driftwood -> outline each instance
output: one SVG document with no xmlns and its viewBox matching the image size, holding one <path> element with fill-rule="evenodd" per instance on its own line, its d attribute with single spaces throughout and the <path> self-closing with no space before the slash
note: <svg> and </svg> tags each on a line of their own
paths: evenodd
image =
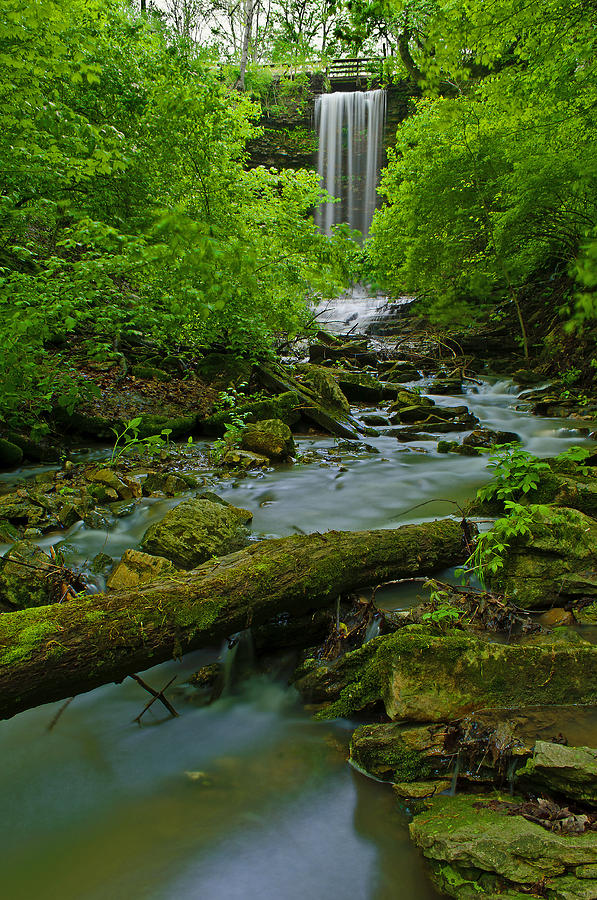
<svg viewBox="0 0 597 900">
<path fill-rule="evenodd" d="M 7 718 L 30 707 L 72 696 L 115 681 L 186 652 L 210 644 L 247 627 L 264 624 L 283 612 L 295 616 L 332 604 L 339 594 L 393 579 L 433 572 L 463 559 L 463 534 L 461 525 L 451 519 L 380 531 L 318 533 L 265 541 L 183 573 L 146 584 L 134 590 L 116 592 L 0 615 L 0 718 Z"/>
</svg>

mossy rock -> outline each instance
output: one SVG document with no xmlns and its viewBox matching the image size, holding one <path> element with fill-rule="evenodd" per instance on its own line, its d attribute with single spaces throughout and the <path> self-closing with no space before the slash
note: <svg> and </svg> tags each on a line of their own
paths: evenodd
<svg viewBox="0 0 597 900">
<path fill-rule="evenodd" d="M 0 438 L 0 468 L 13 468 L 19 465 L 23 459 L 23 450 L 15 444 L 3 438 Z"/>
<path fill-rule="evenodd" d="M 538 511 L 528 533 L 511 539 L 510 545 L 503 558 L 503 566 L 491 580 L 491 587 L 506 594 L 525 609 L 549 607 L 553 605 L 561 605 L 567 598 L 597 596 L 597 521 L 575 509 L 557 507 Z"/>
<path fill-rule="evenodd" d="M 288 425 L 277 419 L 270 419 L 256 422 L 248 425 L 243 432 L 241 445 L 245 449 L 261 455 L 275 461 L 284 461 L 293 455 L 296 451 L 292 434 Z"/>
<path fill-rule="evenodd" d="M 163 557 L 155 556 L 135 550 L 129 549 L 124 554 L 111 573 L 107 581 L 107 588 L 116 590 L 120 589 L 129 590 L 165 575 L 171 574 L 177 570 L 170 559 Z"/>
<path fill-rule="evenodd" d="M 381 780 L 408 783 L 427 779 L 446 773 L 453 763 L 451 755 L 444 750 L 445 729 L 444 725 L 429 725 L 418 728 L 409 728 L 393 723 L 384 723 L 371 725 L 363 725 L 357 728 L 352 736 L 350 747 L 350 762 L 361 770 Z"/>
<path fill-rule="evenodd" d="M 597 807 L 597 750 L 589 747 L 571 747 L 551 742 L 537 741 L 534 746 L 533 757 L 516 773 L 517 779 L 530 784 L 532 790 L 537 794 L 537 787 L 562 795 L 566 798 L 586 803 L 593 807 Z"/>
<path fill-rule="evenodd" d="M 300 409 L 304 402 L 300 395 L 293 391 L 288 391 L 267 399 L 240 403 L 232 410 L 228 409 L 217 412 L 200 422 L 199 428 L 202 434 L 209 436 L 222 436 L 225 432 L 225 426 L 231 422 L 233 415 L 240 416 L 248 423 L 271 419 L 278 419 L 290 426 L 297 423 L 301 416 Z"/>
<path fill-rule="evenodd" d="M 435 883 L 443 893 L 456 898 L 471 898 L 480 896 L 529 897 L 528 888 L 541 882 L 551 900 L 589 900 L 597 896 L 597 879 L 590 876 L 597 854 L 597 833 L 556 834 L 518 815 L 508 815 L 506 809 L 493 808 L 502 800 L 511 803 L 518 798 L 494 796 L 490 800 L 476 796 L 440 796 L 426 802 L 430 808 L 416 816 L 409 827 L 411 837 L 430 863 Z M 589 877 L 576 878 L 576 871 L 587 871 Z"/>
<path fill-rule="evenodd" d="M 547 704 L 591 703 L 597 701 L 597 647 L 575 635 L 558 635 L 540 643 L 498 644 L 455 630 L 440 635 L 431 627 L 409 625 L 390 635 L 378 637 L 332 664 L 319 667 L 315 662 L 310 669 L 299 674 L 295 684 L 308 702 L 322 705 L 317 718 L 350 717 L 356 713 L 383 708 L 390 719 L 399 722 L 444 722 L 459 718 L 476 709 Z"/>
<path fill-rule="evenodd" d="M 252 518 L 252 514 L 247 510 L 212 502 L 208 500 L 191 499 L 183 502 L 168 512 L 162 520 L 151 525 L 144 534 L 141 544 L 145 552 L 157 556 L 165 557 L 181 568 L 190 569 L 206 561 L 212 557 L 226 554 L 242 548 L 247 542 L 248 533 L 245 526 Z"/>
<path fill-rule="evenodd" d="M 52 561 L 34 542 L 24 540 L 16 543 L 9 549 L 0 562 L 0 604 L 8 611 L 46 605 L 52 601 L 53 583 L 52 575 L 54 568 Z"/>
<path fill-rule="evenodd" d="M 311 392 L 320 404 L 331 411 L 347 414 L 350 410 L 350 403 L 331 371 L 326 368 L 310 364 L 300 364 L 295 370 L 299 377 L 303 388 Z"/>
<path fill-rule="evenodd" d="M 164 382 L 171 380 L 171 375 L 161 369 L 149 365 L 137 364 L 132 367 L 132 374 L 137 378 L 148 380 L 155 380 Z"/>
</svg>

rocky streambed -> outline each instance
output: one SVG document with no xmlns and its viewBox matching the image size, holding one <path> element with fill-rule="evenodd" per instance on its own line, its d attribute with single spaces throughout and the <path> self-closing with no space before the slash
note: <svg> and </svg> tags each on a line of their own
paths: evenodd
<svg viewBox="0 0 597 900">
<path fill-rule="evenodd" d="M 61 705 L 28 710 L 3 725 L 4 751 L 15 759 L 4 775 L 7 796 L 24 823 L 5 835 L 7 881 L 14 896 L 81 896 L 71 847 L 89 861 L 99 845 L 110 870 L 102 877 L 88 877 L 88 896 L 293 896 L 435 897 L 406 835 L 406 820 L 437 888 L 450 896 L 596 897 L 595 772 L 597 656 L 591 625 L 595 620 L 595 484 L 590 455 L 579 462 L 561 455 L 572 445 L 587 444 L 592 420 L 532 417 L 515 387 L 470 370 L 461 360 L 438 358 L 425 343 L 375 345 L 363 338 L 344 340 L 322 334 L 299 365 L 269 365 L 227 376 L 219 391 L 235 401 L 184 418 L 194 442 L 161 447 L 146 457 L 95 450 L 51 466 L 7 476 L 0 506 L 5 555 L 0 574 L 2 657 L 5 670 L 42 652 L 49 674 L 61 635 L 38 630 L 50 615 L 59 628 L 71 605 L 111 603 L 116 596 L 153 596 L 150 591 L 191 581 L 283 537 L 329 531 L 387 529 L 416 522 L 419 557 L 427 553 L 426 523 L 450 515 L 458 545 L 423 572 L 356 580 L 353 589 L 291 614 L 283 605 L 246 635 L 144 677 L 160 690 L 174 673 L 178 680 L 165 693 L 181 716 L 171 720 L 158 702 L 132 727 L 144 704 L 142 688 L 131 680 L 76 697 L 53 723 Z M 487 448 L 516 439 L 546 461 L 534 490 L 540 506 L 529 529 L 511 541 L 496 579 L 483 590 L 459 587 L 452 566 L 463 562 L 474 546 L 476 520 L 484 530 L 504 507 L 471 505 L 476 489 L 488 480 Z M 27 828 L 45 846 L 38 865 L 24 875 L 19 860 Z M 297 704 L 297 688 L 314 719 L 306 718 Z M 53 873 L 56 894 L 46 892 L 46 873 Z M 93 433 L 91 410 L 83 430 Z M 305 557 L 297 578 L 312 564 Z"/>
</svg>

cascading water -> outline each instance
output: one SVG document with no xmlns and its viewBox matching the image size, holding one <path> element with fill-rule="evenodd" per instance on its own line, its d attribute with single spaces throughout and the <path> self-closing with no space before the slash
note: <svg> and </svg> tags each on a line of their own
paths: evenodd
<svg viewBox="0 0 597 900">
<path fill-rule="evenodd" d="M 367 235 L 377 203 L 376 190 L 382 155 L 382 139 L 386 106 L 386 91 L 379 89 L 365 92 L 336 92 L 318 96 L 315 107 L 315 124 L 319 139 L 318 170 L 324 187 L 330 195 L 339 198 L 340 202 L 322 204 L 316 212 L 316 223 L 328 235 L 333 225 L 343 222 Z"/>
</svg>

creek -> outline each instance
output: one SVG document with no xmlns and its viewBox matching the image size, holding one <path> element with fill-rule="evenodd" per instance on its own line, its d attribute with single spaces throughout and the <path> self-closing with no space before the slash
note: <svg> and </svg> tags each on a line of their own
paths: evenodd
<svg viewBox="0 0 597 900">
<path fill-rule="evenodd" d="M 178 683 L 167 693 L 181 716 L 172 720 L 153 707 L 140 724 L 132 724 L 148 697 L 132 679 L 76 697 L 49 731 L 61 703 L 30 710 L 0 725 L 0 750 L 4 762 L 0 774 L 4 813 L 0 840 L 4 894 L 12 900 L 142 900 L 169 900 L 189 898 L 263 900 L 350 898 L 354 900 L 430 900 L 437 897 L 407 836 L 407 811 L 399 809 L 389 785 L 376 783 L 349 768 L 345 761 L 351 726 L 348 722 L 315 723 L 302 708 L 293 689 L 286 686 L 284 667 L 268 676 L 253 675 L 208 708 L 199 708 L 183 682 L 188 674 L 219 656 L 221 648 L 211 648 L 159 667 L 145 675 L 150 684 L 161 687 L 175 674 Z M 316 530 L 385 528 L 459 513 L 452 502 L 463 503 L 488 477 L 485 459 L 436 452 L 437 437 L 403 444 L 383 433 L 348 451 L 331 438 L 305 434 L 296 439 L 303 460 L 242 478 L 225 477 L 213 470 L 205 473 L 208 486 L 227 500 L 252 510 L 254 539 Z M 526 449 L 541 456 L 553 455 L 584 441 L 573 421 L 536 418 L 518 407 L 517 391 L 508 380 L 470 384 L 464 397 L 433 397 L 438 404 L 466 404 L 485 427 L 518 432 Z M 75 525 L 66 536 L 79 563 L 102 550 L 115 557 L 137 544 L 149 523 L 183 498 L 172 500 L 144 499 L 132 516 L 118 520 L 107 533 Z M 421 585 L 409 590 L 387 589 L 379 598 L 388 609 L 410 605 Z M 596 722 L 580 724 L 573 710 L 569 720 L 587 743 L 587 728 L 597 738 Z M 338 316 L 372 307 L 357 299 L 337 310 Z M 42 547 L 65 539 L 64 533 L 41 538 Z M 357 417 L 375 410 L 358 407 Z"/>
</svg>

